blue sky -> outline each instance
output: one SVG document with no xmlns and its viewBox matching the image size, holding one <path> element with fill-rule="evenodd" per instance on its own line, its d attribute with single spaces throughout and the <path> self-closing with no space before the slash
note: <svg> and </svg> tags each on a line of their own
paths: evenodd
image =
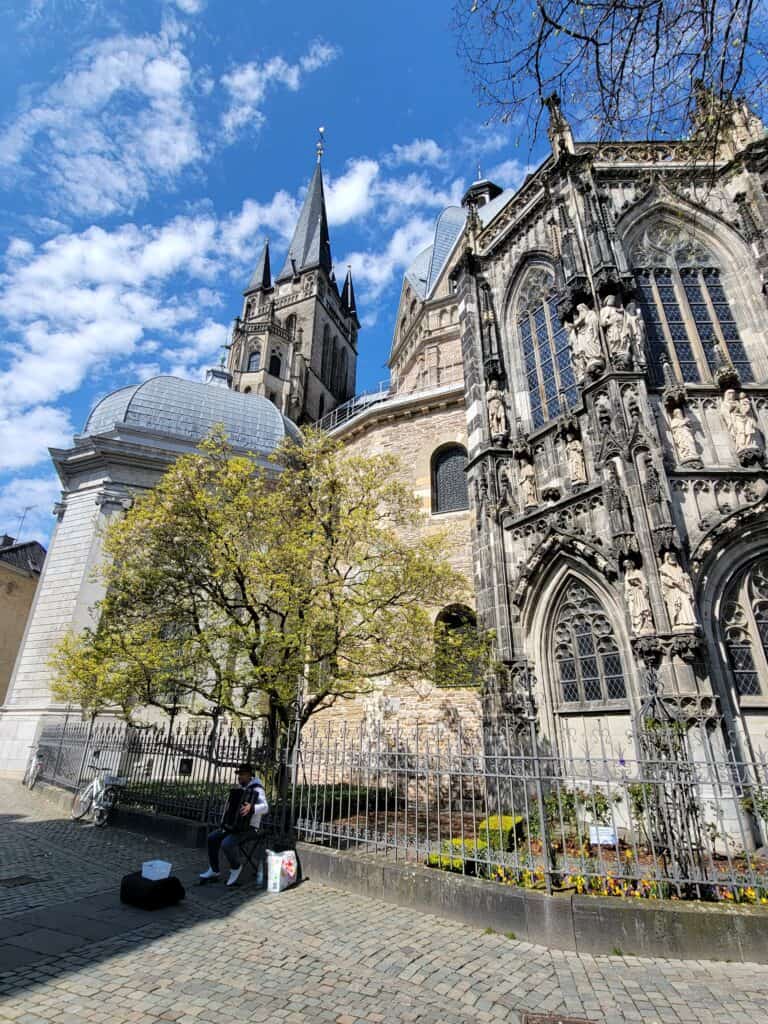
<svg viewBox="0 0 768 1024">
<path fill-rule="evenodd" d="M 240 310 L 242 290 L 265 237 L 270 237 L 274 263 L 280 265 L 313 164 L 318 125 L 326 127 L 324 167 L 335 266 L 353 265 L 361 321 L 358 390 L 383 380 L 403 269 L 425 244 L 442 207 L 458 200 L 479 164 L 504 187 L 518 184 L 531 155 L 516 147 L 512 129 L 486 125 L 455 52 L 447 0 L 368 2 L 277 3 L 272 0 L 0 0 L 0 219 L 4 250 L 0 272 L 0 529 L 13 533 L 24 506 L 31 506 L 23 534 L 46 539 L 51 527 L 50 507 L 60 491 L 46 448 L 68 446 L 96 398 L 117 387 L 162 371 L 199 379 L 208 365 L 218 362 L 231 320 Z"/>
</svg>

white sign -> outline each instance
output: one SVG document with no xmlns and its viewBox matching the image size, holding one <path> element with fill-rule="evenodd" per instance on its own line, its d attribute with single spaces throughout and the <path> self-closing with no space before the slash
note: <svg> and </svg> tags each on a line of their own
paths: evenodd
<svg viewBox="0 0 768 1024">
<path fill-rule="evenodd" d="M 606 846 L 617 846 L 618 842 L 615 828 L 608 826 L 589 825 L 589 840 L 591 845 Z"/>
</svg>

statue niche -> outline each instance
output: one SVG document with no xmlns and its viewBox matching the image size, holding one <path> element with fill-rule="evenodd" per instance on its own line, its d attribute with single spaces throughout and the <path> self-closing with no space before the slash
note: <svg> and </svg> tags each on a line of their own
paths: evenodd
<svg viewBox="0 0 768 1024">
<path fill-rule="evenodd" d="M 575 314 L 569 330 L 569 341 L 576 380 L 581 384 L 589 377 L 597 377 L 606 367 L 600 339 L 600 317 L 582 301 L 577 305 Z"/>
<path fill-rule="evenodd" d="M 498 380 L 494 378 L 490 382 L 486 392 L 486 402 L 490 436 L 494 444 L 502 444 L 509 438 L 509 426 L 505 400 L 505 392 L 500 388 Z"/>
</svg>

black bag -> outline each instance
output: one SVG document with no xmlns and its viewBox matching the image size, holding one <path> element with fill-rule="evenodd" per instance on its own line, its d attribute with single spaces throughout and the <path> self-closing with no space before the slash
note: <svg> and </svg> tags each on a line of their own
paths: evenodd
<svg viewBox="0 0 768 1024">
<path fill-rule="evenodd" d="M 143 877 L 140 871 L 125 875 L 121 880 L 120 896 L 121 902 L 143 909 L 150 910 L 159 909 L 174 905 L 185 898 L 185 890 L 181 882 L 175 875 L 164 879 L 151 880 Z"/>
</svg>

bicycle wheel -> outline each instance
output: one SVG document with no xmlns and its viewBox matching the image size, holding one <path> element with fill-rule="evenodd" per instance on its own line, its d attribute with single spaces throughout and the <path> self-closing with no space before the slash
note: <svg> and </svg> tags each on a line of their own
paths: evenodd
<svg viewBox="0 0 768 1024">
<path fill-rule="evenodd" d="M 29 790 L 33 789 L 41 774 L 42 766 L 39 761 L 35 761 L 30 770 L 27 782 Z"/>
<path fill-rule="evenodd" d="M 93 785 L 90 783 L 74 795 L 72 802 L 71 815 L 73 820 L 79 820 L 85 817 L 90 811 L 93 801 Z"/>
<path fill-rule="evenodd" d="M 107 823 L 110 812 L 117 802 L 117 791 L 112 787 L 108 787 L 104 791 L 94 812 L 94 824 L 98 827 L 104 827 Z"/>
</svg>

